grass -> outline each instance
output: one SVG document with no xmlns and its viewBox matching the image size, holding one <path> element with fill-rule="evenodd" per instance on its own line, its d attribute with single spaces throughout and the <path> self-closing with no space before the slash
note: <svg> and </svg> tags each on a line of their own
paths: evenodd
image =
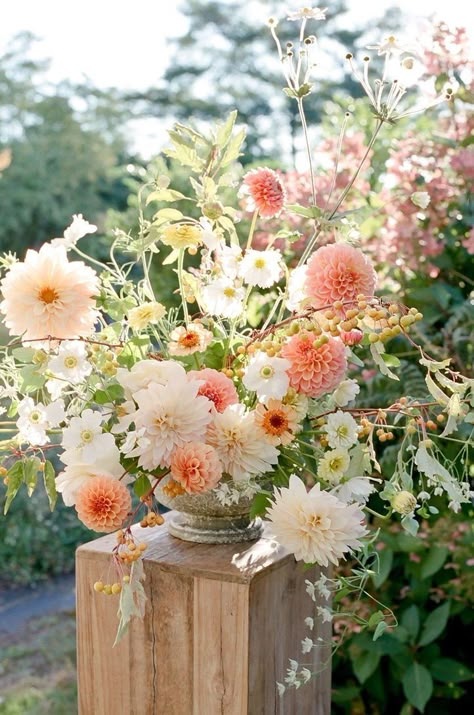
<svg viewBox="0 0 474 715">
<path fill-rule="evenodd" d="M 30 622 L 24 630 L 16 635 L 0 635 L 0 715 L 72 715 L 77 712 L 77 694 L 75 660 L 75 613 L 63 613 L 57 616 L 44 617 Z"/>
</svg>

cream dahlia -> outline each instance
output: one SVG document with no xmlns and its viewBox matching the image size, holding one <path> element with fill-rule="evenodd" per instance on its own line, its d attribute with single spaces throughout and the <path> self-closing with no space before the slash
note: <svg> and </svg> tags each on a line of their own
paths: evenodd
<svg viewBox="0 0 474 715">
<path fill-rule="evenodd" d="M 131 497 L 129 491 L 120 481 L 101 475 L 83 485 L 77 495 L 76 508 L 79 519 L 90 529 L 100 532 L 112 532 L 119 528 L 123 523 L 131 508 Z"/>
<path fill-rule="evenodd" d="M 11 335 L 23 335 L 25 340 L 45 339 L 50 336 L 58 338 L 72 338 L 90 335 L 93 331 L 97 315 L 94 298 L 99 292 L 97 274 L 81 261 L 68 261 L 65 248 L 44 244 L 39 251 L 28 250 L 24 262 L 17 263 L 12 266 L 0 284 L 4 299 L 0 306 L 0 311 L 5 314 L 4 322 Z"/>
<path fill-rule="evenodd" d="M 200 370 L 193 370 L 188 373 L 188 379 L 197 380 L 201 382 L 198 391 L 198 395 L 204 396 L 212 403 L 218 412 L 222 412 L 230 405 L 238 402 L 238 396 L 237 391 L 232 380 L 221 372 L 211 368 L 205 368 Z"/>
<path fill-rule="evenodd" d="M 185 370 L 182 365 L 177 362 L 169 360 L 160 360 L 148 359 L 137 362 L 130 370 L 121 367 L 117 371 L 117 381 L 125 388 L 125 392 L 128 397 L 133 395 L 140 390 L 147 388 L 149 384 L 153 383 L 165 385 L 176 380 L 181 380 L 185 378 L 186 374 Z"/>
<path fill-rule="evenodd" d="M 199 383 L 195 381 L 189 381 L 185 378 L 168 383 L 166 386 L 152 383 L 145 389 L 139 391 L 133 396 L 139 408 L 132 416 L 136 429 L 145 439 L 142 445 L 138 444 L 134 450 L 128 452 L 128 457 L 138 457 L 138 464 L 145 469 L 154 469 L 159 466 L 168 467 L 174 450 L 188 442 L 195 441 L 202 441 L 211 418 L 208 398 L 198 395 Z"/>
<path fill-rule="evenodd" d="M 317 483 L 308 493 L 302 480 L 295 475 L 291 475 L 288 488 L 275 489 L 273 505 L 267 510 L 267 517 L 272 523 L 272 529 L 278 541 L 286 548 L 293 552 L 297 560 L 327 566 L 330 562 L 337 565 L 339 560 L 349 551 L 361 548 L 360 540 L 367 532 L 362 523 L 364 516 L 357 504 L 348 505 L 342 502 L 333 495 L 321 490 Z"/>
<path fill-rule="evenodd" d="M 338 338 L 328 337 L 326 342 L 315 347 L 315 335 L 308 331 L 303 331 L 292 337 L 282 348 L 280 355 L 289 360 L 291 364 L 287 371 L 290 381 L 290 385 L 296 390 L 313 398 L 319 397 L 335 389 L 343 379 L 347 365 L 344 345 Z"/>
<path fill-rule="evenodd" d="M 376 284 L 376 275 L 371 263 L 361 250 L 346 244 L 331 244 L 320 248 L 315 252 L 307 265 L 305 288 L 313 306 L 319 308 L 332 305 L 335 301 L 353 301 L 359 293 L 368 296 L 373 295 Z"/>
<path fill-rule="evenodd" d="M 223 466 L 223 470 L 237 481 L 245 479 L 250 475 L 260 474 L 271 470 L 273 465 L 277 463 L 279 454 L 277 449 L 266 441 L 256 425 L 254 412 L 246 412 L 242 404 L 228 406 L 224 412 L 215 414 L 214 418 L 207 431 L 206 442 L 215 448 Z"/>
<path fill-rule="evenodd" d="M 218 483 L 222 475 L 222 467 L 218 458 L 216 451 L 213 447 L 200 442 L 193 441 L 185 444 L 174 451 L 172 456 L 170 465 L 171 475 L 175 481 L 182 485 L 187 493 L 197 493 L 209 490 L 215 487 Z"/>
</svg>

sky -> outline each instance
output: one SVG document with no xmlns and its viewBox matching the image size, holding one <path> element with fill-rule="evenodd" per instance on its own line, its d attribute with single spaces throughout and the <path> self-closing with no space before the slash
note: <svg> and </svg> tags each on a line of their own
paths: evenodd
<svg viewBox="0 0 474 715">
<path fill-rule="evenodd" d="M 180 7 L 186 6 L 186 1 L 157 0 L 83 0 L 76 2 L 65 0 L 20 0 L 16 2 L 5 2 L 0 27 L 0 56 L 4 51 L 7 43 L 15 34 L 23 30 L 29 30 L 39 38 L 35 52 L 37 58 L 51 57 L 50 80 L 55 81 L 67 78 L 76 81 L 88 78 L 92 84 L 101 87 L 113 86 L 125 89 L 141 89 L 156 85 L 167 65 L 167 43 L 173 37 L 178 36 L 186 30 L 186 22 L 179 11 Z M 408 13 L 407 30 L 411 35 L 419 27 L 418 18 L 435 14 L 453 24 L 469 26 L 474 37 L 474 13 L 466 11 L 466 0 L 401 0 L 397 3 L 386 0 L 347 0 L 355 22 L 364 22 L 381 15 L 386 7 L 395 4 Z M 134 127 L 137 134 L 136 148 L 144 153 L 151 138 L 148 132 L 157 130 L 143 122 Z M 296 9 L 305 4 L 304 0 L 284 2 L 273 0 L 272 14 L 283 18 L 287 9 Z M 268 14 L 265 10 L 263 16 L 254 18 L 256 22 L 264 22 Z M 328 15 L 331 8 L 331 0 L 326 0 L 320 7 L 328 6 Z"/>
</svg>

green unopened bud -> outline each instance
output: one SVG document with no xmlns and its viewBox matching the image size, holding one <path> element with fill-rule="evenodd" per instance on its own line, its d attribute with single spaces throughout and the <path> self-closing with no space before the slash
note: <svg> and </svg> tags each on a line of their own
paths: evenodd
<svg viewBox="0 0 474 715">
<path fill-rule="evenodd" d="M 39 365 L 41 365 L 45 363 L 48 359 L 48 355 L 42 350 L 36 350 L 34 354 L 32 359 L 34 364 Z"/>
<path fill-rule="evenodd" d="M 415 508 L 417 504 L 415 496 L 411 493 L 407 491 L 401 491 L 396 494 L 391 500 L 391 504 L 394 511 L 402 515 L 407 515 L 411 513 Z"/>
<path fill-rule="evenodd" d="M 211 220 L 215 220 L 219 218 L 223 215 L 224 209 L 221 203 L 217 201 L 208 202 L 203 205 L 202 210 L 203 215 L 207 218 Z"/>
</svg>

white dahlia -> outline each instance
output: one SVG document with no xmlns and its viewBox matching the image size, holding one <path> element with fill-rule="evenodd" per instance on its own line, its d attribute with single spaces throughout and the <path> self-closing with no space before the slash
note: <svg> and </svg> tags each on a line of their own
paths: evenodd
<svg viewBox="0 0 474 715">
<path fill-rule="evenodd" d="M 58 338 L 72 338 L 90 335 L 93 331 L 97 315 L 94 298 L 99 292 L 97 275 L 94 270 L 79 261 L 68 261 L 65 248 L 44 244 L 39 251 L 28 250 L 24 262 L 18 262 L 12 266 L 0 284 L 4 299 L 0 306 L 0 311 L 5 314 L 4 322 L 11 335 L 23 335 L 25 340 L 45 339 L 50 336 Z"/>
<path fill-rule="evenodd" d="M 244 406 L 240 404 L 234 404 L 227 407 L 224 412 L 215 414 L 212 422 L 207 431 L 206 443 L 214 447 L 223 466 L 223 471 L 232 476 L 235 481 L 246 479 L 250 475 L 260 474 L 271 470 L 278 460 L 279 453 L 276 447 L 268 443 L 255 421 L 255 412 L 246 412 Z"/>
<path fill-rule="evenodd" d="M 117 380 L 124 388 L 127 396 L 129 397 L 141 390 L 145 389 L 152 383 L 165 385 L 176 380 L 185 380 L 186 374 L 184 367 L 177 362 L 169 360 L 163 361 L 151 359 L 138 361 L 130 371 L 124 367 L 117 370 Z"/>
<path fill-rule="evenodd" d="M 351 414 L 339 410 L 328 416 L 325 430 L 327 434 L 328 445 L 334 449 L 339 448 L 348 449 L 358 442 L 358 435 L 359 431 L 357 423 L 354 419 Z"/>
<path fill-rule="evenodd" d="M 141 390 L 134 395 L 138 408 L 133 417 L 136 429 L 143 439 L 134 450 L 128 452 L 128 457 L 139 457 L 138 464 L 145 469 L 170 466 L 171 456 L 176 447 L 180 447 L 188 442 L 195 441 L 203 442 L 207 427 L 211 419 L 210 404 L 206 397 L 198 395 L 201 382 L 184 379 L 174 380 L 165 386 L 151 382 L 146 389 Z"/>
<path fill-rule="evenodd" d="M 364 516 L 357 504 L 347 505 L 331 494 L 320 490 L 320 485 L 316 484 L 309 492 L 300 478 L 295 475 L 291 475 L 288 488 L 275 489 L 273 505 L 267 510 L 267 517 L 272 523 L 274 533 L 278 541 L 286 548 L 293 552 L 297 560 L 327 566 L 329 562 L 336 565 L 346 552 L 362 547 L 359 539 L 368 533 L 362 523 Z"/>
</svg>

